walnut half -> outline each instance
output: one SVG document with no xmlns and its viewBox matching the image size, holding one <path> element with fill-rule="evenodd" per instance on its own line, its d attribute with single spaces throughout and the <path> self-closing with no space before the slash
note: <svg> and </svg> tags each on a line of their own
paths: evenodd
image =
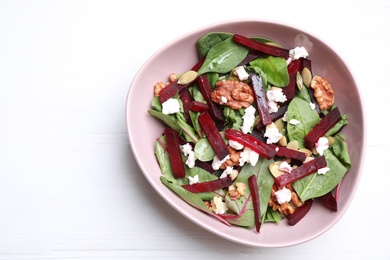
<svg viewBox="0 0 390 260">
<path fill-rule="evenodd" d="M 239 110 L 243 107 L 246 108 L 250 106 L 254 101 L 254 94 L 252 89 L 250 86 L 243 82 L 231 80 L 222 80 L 224 81 L 219 81 L 214 85 L 216 86 L 215 90 L 211 93 L 211 97 L 212 101 L 219 104 L 228 106 L 235 110 Z"/>
<path fill-rule="evenodd" d="M 310 87 L 314 90 L 314 95 L 321 110 L 328 110 L 334 103 L 334 92 L 332 87 L 328 80 L 319 76 L 316 76 L 312 79 Z"/>
</svg>

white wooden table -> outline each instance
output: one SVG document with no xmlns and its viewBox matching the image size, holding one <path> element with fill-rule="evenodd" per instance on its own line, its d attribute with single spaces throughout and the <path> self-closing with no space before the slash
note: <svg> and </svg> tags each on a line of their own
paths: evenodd
<svg viewBox="0 0 390 260">
<path fill-rule="evenodd" d="M 200 1 L 193 2 L 175 1 L 46 1 L 0 0 L 0 259 L 81 259 L 261 259 L 390 259 L 389 184 L 390 180 L 389 159 L 390 140 L 387 131 L 390 107 L 389 65 L 390 59 L 390 3 L 384 0 L 316 1 Z M 239 18 L 256 18 L 286 22 L 317 34 L 344 57 L 358 80 L 365 104 L 368 134 L 368 142 L 363 175 L 354 200 L 341 220 L 326 233 L 311 241 L 300 245 L 279 249 L 253 248 L 239 245 L 218 237 L 192 223 L 172 209 L 149 185 L 136 163 L 129 145 L 125 124 L 125 103 L 130 84 L 141 65 L 162 46 L 187 32 L 212 23 Z"/>
</svg>

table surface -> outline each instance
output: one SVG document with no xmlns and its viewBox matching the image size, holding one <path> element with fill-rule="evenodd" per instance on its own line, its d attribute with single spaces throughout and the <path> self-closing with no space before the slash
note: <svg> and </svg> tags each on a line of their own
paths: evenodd
<svg viewBox="0 0 390 260">
<path fill-rule="evenodd" d="M 390 173 L 387 165 L 390 140 L 385 133 L 390 90 L 387 80 L 390 59 L 389 2 L 380 0 L 320 1 L 206 1 L 184 4 L 178 1 L 14 1 L 0 0 L 0 259 L 136 259 L 198 259 L 203 256 L 212 259 L 301 259 L 390 259 L 388 240 L 390 226 L 388 220 L 390 211 L 387 205 Z M 326 233 L 304 244 L 282 248 L 255 248 L 237 244 L 216 236 L 194 224 L 171 208 L 150 186 L 137 165 L 129 145 L 125 122 L 125 102 L 132 79 L 145 61 L 163 46 L 183 34 L 209 24 L 240 18 L 254 18 L 271 20 L 298 26 L 318 35 L 328 43 L 347 61 L 359 84 L 365 106 L 367 125 L 367 146 L 363 174 L 353 202 L 341 220 Z"/>
</svg>

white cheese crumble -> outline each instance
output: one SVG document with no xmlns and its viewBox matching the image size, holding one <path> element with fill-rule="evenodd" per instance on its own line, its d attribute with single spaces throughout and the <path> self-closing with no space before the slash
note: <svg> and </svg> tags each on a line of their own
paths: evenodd
<svg viewBox="0 0 390 260">
<path fill-rule="evenodd" d="M 291 119 L 289 122 L 290 124 L 295 125 L 299 124 L 301 122 L 299 120 L 295 119 Z"/>
<path fill-rule="evenodd" d="M 279 101 L 279 103 L 283 103 L 288 100 L 287 99 L 283 92 L 281 88 L 273 87 L 268 91 L 266 92 L 267 100 L 268 100 L 267 102 L 268 108 L 270 113 L 274 113 L 278 111 L 279 108 L 277 104 Z"/>
<path fill-rule="evenodd" d="M 162 113 L 165 114 L 172 114 L 180 112 L 180 105 L 178 100 L 173 98 L 171 98 L 166 101 L 162 103 Z"/>
<path fill-rule="evenodd" d="M 233 140 L 229 140 L 228 143 L 229 141 L 229 146 L 235 149 L 236 150 L 240 150 L 244 148 L 244 145 L 243 145 L 238 142 Z"/>
<path fill-rule="evenodd" d="M 220 176 L 219 178 L 224 178 L 230 175 L 230 173 L 231 175 L 233 171 L 233 167 L 229 166 L 226 167 L 226 168 Z"/>
<path fill-rule="evenodd" d="M 309 105 L 310 105 L 310 109 L 313 110 L 315 109 L 316 105 L 314 103 L 310 102 Z"/>
<path fill-rule="evenodd" d="M 279 165 L 278 169 L 284 172 L 290 173 L 292 170 L 292 166 L 288 163 L 285 161 L 284 161 Z"/>
<path fill-rule="evenodd" d="M 222 96 L 221 99 L 221 103 L 222 105 L 227 103 L 228 99 L 224 96 Z"/>
<path fill-rule="evenodd" d="M 228 209 L 225 203 L 223 202 L 221 197 L 219 196 L 214 196 L 212 200 L 211 201 L 212 211 L 217 214 L 224 214 Z"/>
<path fill-rule="evenodd" d="M 282 203 L 289 202 L 291 199 L 291 191 L 285 187 L 283 187 L 283 188 L 275 192 L 275 196 L 279 204 L 284 204 Z"/>
<path fill-rule="evenodd" d="M 290 50 L 289 52 L 289 56 L 292 60 L 296 60 L 300 58 L 305 58 L 309 55 L 305 47 L 301 46 L 302 47 L 295 47 L 295 48 Z"/>
<path fill-rule="evenodd" d="M 267 138 L 267 144 L 276 143 L 281 139 L 283 135 L 280 133 L 278 129 L 274 123 L 271 124 L 266 126 L 266 130 L 263 136 Z"/>
<path fill-rule="evenodd" d="M 245 112 L 244 116 L 242 117 L 243 119 L 243 125 L 241 126 L 241 130 L 246 134 L 250 132 L 251 132 L 251 128 L 253 127 L 255 120 L 255 114 L 256 110 L 253 106 L 249 106 L 244 110 Z"/>
<path fill-rule="evenodd" d="M 190 176 L 188 176 L 189 184 L 192 185 L 199 182 L 199 177 L 200 176 L 196 175 L 192 177 Z"/>
<path fill-rule="evenodd" d="M 325 167 L 320 169 L 316 172 L 319 174 L 323 174 L 323 175 L 327 173 L 330 169 L 331 168 Z"/>
<path fill-rule="evenodd" d="M 259 158 L 259 154 L 256 152 L 247 147 L 245 147 L 243 151 L 240 154 L 239 165 L 242 166 L 246 163 L 248 162 L 249 163 L 253 166 L 255 166 Z"/>
<path fill-rule="evenodd" d="M 230 160 L 230 155 L 228 155 L 222 160 L 218 160 L 220 159 L 216 156 L 215 155 L 213 159 L 212 166 L 213 170 L 218 170 L 223 163 L 226 162 L 229 158 Z"/>
<path fill-rule="evenodd" d="M 316 151 L 319 153 L 317 154 L 323 155 L 325 150 L 329 148 L 329 143 L 327 138 L 325 137 L 320 137 L 318 141 L 317 141 L 315 145 Z"/>
<path fill-rule="evenodd" d="M 194 151 L 192 150 L 192 146 L 188 143 L 181 146 L 182 148 L 182 153 L 186 156 L 188 156 L 186 161 L 186 165 L 190 168 L 193 168 L 195 165 L 196 157 Z"/>
<path fill-rule="evenodd" d="M 235 71 L 237 72 L 237 76 L 239 77 L 240 81 L 243 81 L 248 79 L 249 75 L 246 71 L 244 67 L 245 66 L 238 66 L 240 67 L 236 67 Z"/>
</svg>

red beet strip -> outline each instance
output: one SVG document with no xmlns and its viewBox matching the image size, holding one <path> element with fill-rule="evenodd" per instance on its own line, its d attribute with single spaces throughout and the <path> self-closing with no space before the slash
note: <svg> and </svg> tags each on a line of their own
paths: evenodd
<svg viewBox="0 0 390 260">
<path fill-rule="evenodd" d="M 193 193 L 207 192 L 225 188 L 231 185 L 233 181 L 230 177 L 226 177 L 224 178 L 218 179 L 210 181 L 197 183 L 191 184 L 182 185 L 183 188 Z"/>
<path fill-rule="evenodd" d="M 223 122 L 225 119 L 223 113 L 223 112 L 220 106 L 212 101 L 211 96 L 212 89 L 210 85 L 209 81 L 206 75 L 204 74 L 198 76 L 197 81 L 202 94 L 209 108 L 209 112 L 212 118 L 217 121 Z"/>
<path fill-rule="evenodd" d="M 270 114 L 271 119 L 273 122 L 280 118 L 282 118 L 287 110 L 288 106 L 289 105 L 282 104 L 284 105 L 280 107 L 277 112 L 271 113 Z M 258 121 L 260 122 L 254 127 L 257 128 L 260 132 L 266 126 L 262 121 Z"/>
<path fill-rule="evenodd" d="M 191 110 L 195 112 L 202 112 L 208 110 L 208 105 L 202 102 L 193 100 L 190 105 L 189 108 Z"/>
<path fill-rule="evenodd" d="M 264 88 L 263 80 L 262 77 L 257 74 L 252 73 L 251 72 L 250 77 L 252 83 L 252 87 L 255 94 L 257 107 L 260 118 L 261 118 L 262 124 L 267 125 L 271 124 L 272 122 L 267 103 L 267 100 Z"/>
<path fill-rule="evenodd" d="M 175 130 L 171 128 L 165 128 L 164 130 L 164 134 L 166 141 L 167 150 L 169 155 L 172 171 L 175 178 L 184 178 L 185 176 L 185 170 L 184 163 L 182 157 L 179 140 L 178 132 Z"/>
<path fill-rule="evenodd" d="M 219 160 L 223 160 L 226 156 L 230 154 L 228 147 L 225 142 L 214 121 L 210 115 L 208 111 L 204 111 L 198 116 L 198 120 L 211 145 L 217 156 Z"/>
<path fill-rule="evenodd" d="M 248 183 L 252 199 L 254 212 L 255 222 L 255 227 L 257 232 L 260 233 L 261 221 L 260 203 L 260 199 L 258 190 L 258 186 L 257 179 L 256 175 L 251 175 L 248 179 Z"/>
<path fill-rule="evenodd" d="M 336 199 L 335 198 L 332 193 L 333 192 L 328 192 L 328 193 L 318 198 L 321 203 L 322 204 L 329 209 L 334 212 L 337 212 L 338 208 Z"/>
<path fill-rule="evenodd" d="M 319 138 L 324 136 L 330 129 L 342 119 L 341 115 L 338 108 L 336 107 L 323 117 L 317 125 L 313 127 L 313 128 L 306 136 L 304 142 L 305 140 L 305 145 L 308 149 L 312 149 L 315 147 L 315 143 L 317 142 Z"/>
<path fill-rule="evenodd" d="M 318 157 L 305 163 L 298 167 L 294 169 L 289 173 L 286 173 L 276 178 L 275 177 L 275 182 L 279 187 L 283 187 L 290 183 L 291 183 L 311 174 L 327 166 L 327 162 L 324 156 L 320 156 Z"/>
<path fill-rule="evenodd" d="M 291 149 L 290 149 L 286 147 L 280 146 L 273 144 L 269 144 L 269 146 L 270 146 L 276 150 L 276 154 L 277 156 L 289 158 L 298 160 L 302 162 L 306 159 L 307 155 L 306 153 Z"/>
<path fill-rule="evenodd" d="M 243 45 L 251 49 L 259 51 L 266 54 L 278 57 L 282 57 L 286 59 L 290 58 L 289 57 L 289 50 L 259 42 L 246 37 L 238 34 L 233 35 L 233 40 L 238 43 Z"/>
<path fill-rule="evenodd" d="M 293 226 L 303 219 L 312 207 L 313 201 L 312 199 L 305 201 L 303 205 L 295 209 L 295 211 L 291 214 L 286 217 L 289 225 Z"/>
<path fill-rule="evenodd" d="M 257 153 L 261 156 L 267 159 L 271 159 L 275 156 L 276 152 L 272 147 L 265 143 L 259 140 L 253 136 L 249 135 L 234 129 L 228 128 L 225 132 L 225 136 L 227 139 L 236 141 L 241 144 L 249 148 Z"/>
<path fill-rule="evenodd" d="M 177 94 L 183 89 L 187 87 L 189 85 L 181 85 L 177 83 L 177 81 L 169 84 L 162 89 L 160 90 L 159 95 L 160 102 L 163 103 Z"/>
<path fill-rule="evenodd" d="M 302 68 L 302 59 L 297 59 L 299 60 L 294 60 L 289 63 L 288 68 L 289 80 L 290 78 L 289 84 L 285 87 L 283 88 L 283 92 L 285 95 L 287 100 L 290 101 L 295 95 L 297 86 L 296 82 L 296 78 L 297 72 L 301 70 Z"/>
<path fill-rule="evenodd" d="M 191 103 L 193 100 L 191 95 L 188 89 L 189 88 L 184 88 L 179 92 L 180 94 L 180 98 L 182 102 L 183 106 L 184 113 L 186 121 L 189 125 L 192 125 L 191 119 L 189 114 L 190 106 L 191 108 Z"/>
</svg>

